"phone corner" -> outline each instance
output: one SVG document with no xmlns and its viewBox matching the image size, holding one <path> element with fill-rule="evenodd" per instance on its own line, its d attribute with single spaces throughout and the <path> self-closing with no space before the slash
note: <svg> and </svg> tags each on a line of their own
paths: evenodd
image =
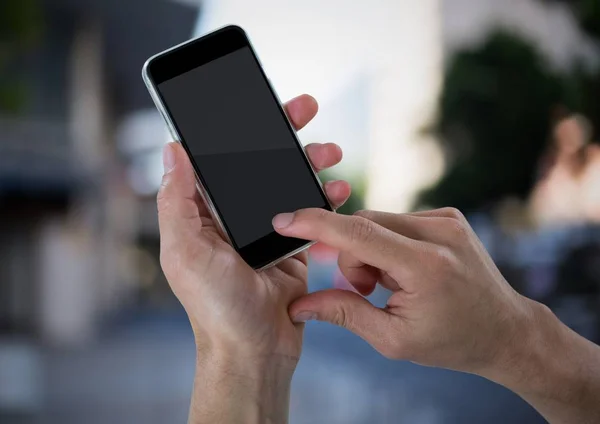
<svg viewBox="0 0 600 424">
<path fill-rule="evenodd" d="M 150 80 L 150 67 L 155 57 L 156 56 L 151 56 L 153 57 L 148 58 L 144 63 L 141 70 L 141 76 L 144 81 L 144 82 L 148 83 Z"/>
<path fill-rule="evenodd" d="M 240 26 L 236 24 L 228 24 L 221 29 L 224 31 L 234 31 L 247 38 L 249 36 L 248 35 L 245 29 Z"/>
<path fill-rule="evenodd" d="M 282 256 L 275 260 L 270 262 L 265 265 L 254 267 L 255 272 L 260 273 L 267 270 L 296 255 L 308 249 L 313 246 L 318 242 L 315 241 L 307 241 L 304 245 L 297 249 L 283 256 Z"/>
</svg>

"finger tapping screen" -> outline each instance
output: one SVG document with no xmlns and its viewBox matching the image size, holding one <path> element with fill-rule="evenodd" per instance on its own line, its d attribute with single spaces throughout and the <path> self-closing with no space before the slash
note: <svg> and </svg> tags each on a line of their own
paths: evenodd
<svg viewBox="0 0 600 424">
<path fill-rule="evenodd" d="M 276 214 L 309 207 L 325 208 L 326 202 L 290 129 L 249 47 L 243 47 L 228 54 L 159 84 L 158 89 L 182 138 L 192 155 L 204 184 L 238 248 L 244 247 L 274 232 L 271 221 Z"/>
</svg>

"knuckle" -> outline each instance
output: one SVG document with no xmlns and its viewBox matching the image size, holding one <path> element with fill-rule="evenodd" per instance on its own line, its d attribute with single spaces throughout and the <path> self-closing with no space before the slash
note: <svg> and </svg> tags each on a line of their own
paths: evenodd
<svg viewBox="0 0 600 424">
<path fill-rule="evenodd" d="M 157 205 L 159 210 L 165 206 L 164 204 L 168 202 L 168 197 L 165 192 L 166 191 L 165 186 L 166 185 L 162 184 L 158 192 L 156 197 Z"/>
<path fill-rule="evenodd" d="M 430 255 L 432 267 L 434 271 L 441 275 L 445 275 L 450 273 L 454 271 L 456 263 L 456 260 L 453 253 L 447 248 L 439 246 L 433 249 Z"/>
<path fill-rule="evenodd" d="M 317 208 L 312 208 L 314 209 L 301 210 L 297 212 L 297 218 L 309 220 L 320 221 L 324 220 L 327 216 L 327 212 L 325 209 Z"/>
<path fill-rule="evenodd" d="M 167 212 L 171 210 L 175 207 L 175 203 L 176 199 L 169 193 L 168 180 L 168 175 L 163 177 L 163 181 L 159 190 L 156 197 L 157 207 L 158 212 L 161 213 Z"/>
<path fill-rule="evenodd" d="M 197 220 L 199 217 L 199 212 L 198 207 L 194 200 L 187 198 L 178 198 L 173 196 L 165 195 L 161 189 L 157 196 L 157 211 L 159 216 L 166 215 L 176 216 L 178 218 L 191 221 Z"/>
<path fill-rule="evenodd" d="M 371 220 L 374 215 L 374 212 L 370 210 L 360 210 L 358 211 L 357 211 L 352 215 L 370 220 Z"/>
<path fill-rule="evenodd" d="M 373 222 L 361 217 L 356 217 L 350 221 L 350 236 L 351 240 L 355 242 L 359 241 L 362 242 L 371 240 L 374 234 L 375 230 L 375 226 Z"/>
<path fill-rule="evenodd" d="M 161 201 L 167 198 L 168 198 L 168 194 L 170 183 L 170 174 L 166 174 L 162 176 L 161 184 L 159 190 L 157 194 L 157 201 Z"/>
<path fill-rule="evenodd" d="M 163 190 L 160 190 L 157 196 L 157 209 L 159 214 L 164 213 L 172 209 L 173 207 L 173 201 L 169 197 L 164 194 Z"/>
<path fill-rule="evenodd" d="M 462 242 L 469 237 L 469 229 L 467 224 L 463 221 L 452 220 L 449 226 L 448 230 L 453 241 L 458 242 Z"/>
<path fill-rule="evenodd" d="M 454 207 L 445 207 L 447 208 L 442 208 L 440 211 L 440 215 L 457 220 L 462 222 L 467 220 L 466 219 L 463 214 L 460 210 Z"/>
<path fill-rule="evenodd" d="M 328 214 L 328 211 L 324 210 L 326 209 L 317 208 L 313 210 L 317 218 L 322 219 L 326 218 Z"/>
<path fill-rule="evenodd" d="M 350 328 L 350 325 L 349 316 L 346 311 L 343 307 L 337 307 L 333 312 L 331 319 L 332 323 L 341 327 L 348 328 Z"/>
</svg>

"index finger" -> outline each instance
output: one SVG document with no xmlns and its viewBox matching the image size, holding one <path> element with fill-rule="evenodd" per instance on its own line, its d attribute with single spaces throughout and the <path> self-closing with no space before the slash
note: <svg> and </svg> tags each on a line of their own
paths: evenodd
<svg viewBox="0 0 600 424">
<path fill-rule="evenodd" d="M 337 214 L 323 209 L 305 209 L 289 214 L 280 214 L 273 219 L 273 225 L 276 231 L 282 235 L 301 239 L 321 242 L 341 251 L 348 252 L 361 261 L 390 273 L 400 265 L 409 265 L 415 257 L 416 245 L 417 241 L 406 238 L 362 217 Z"/>
</svg>

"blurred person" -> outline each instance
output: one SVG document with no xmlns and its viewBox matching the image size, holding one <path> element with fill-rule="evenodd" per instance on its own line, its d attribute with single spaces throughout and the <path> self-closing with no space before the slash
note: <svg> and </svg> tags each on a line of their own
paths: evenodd
<svg viewBox="0 0 600 424">
<path fill-rule="evenodd" d="M 573 115 L 559 121 L 555 128 L 553 136 L 553 142 L 550 150 L 543 160 L 542 176 L 533 191 L 531 203 L 534 220 L 541 225 L 560 224 L 575 224 L 585 222 L 600 222 L 600 150 L 600 146 L 590 143 L 591 135 L 590 125 L 584 117 L 577 115 Z"/>
<path fill-rule="evenodd" d="M 518 393 L 552 423 L 600 423 L 600 348 L 571 331 L 556 318 L 548 308 L 516 293 L 502 276 L 463 216 L 452 208 L 401 215 L 363 210 L 351 217 L 314 209 L 280 214 L 273 219 L 274 228 L 282 235 L 318 241 L 341 251 L 339 269 L 358 292 L 334 289 L 307 294 L 307 253 L 302 253 L 259 274 L 249 267 L 219 235 L 196 191 L 194 171 L 182 147 L 171 143 L 164 150 L 165 177 L 157 199 L 161 237 L 161 265 L 170 284 L 189 316 L 197 347 L 197 365 L 190 412 L 190 423 L 284 423 L 288 421 L 290 382 L 301 353 L 304 322 L 314 320 L 330 322 L 355 332 L 386 357 L 476 374 L 496 382 Z M 299 130 L 315 116 L 318 106 L 312 97 L 302 96 L 285 105 L 292 122 Z M 342 153 L 336 145 L 307 145 L 306 150 L 317 171 L 340 162 Z M 339 181 L 326 184 L 326 191 L 333 204 L 340 205 L 349 197 L 349 184 Z M 385 308 L 377 308 L 362 296 L 372 293 L 378 283 L 392 292 Z"/>
</svg>

